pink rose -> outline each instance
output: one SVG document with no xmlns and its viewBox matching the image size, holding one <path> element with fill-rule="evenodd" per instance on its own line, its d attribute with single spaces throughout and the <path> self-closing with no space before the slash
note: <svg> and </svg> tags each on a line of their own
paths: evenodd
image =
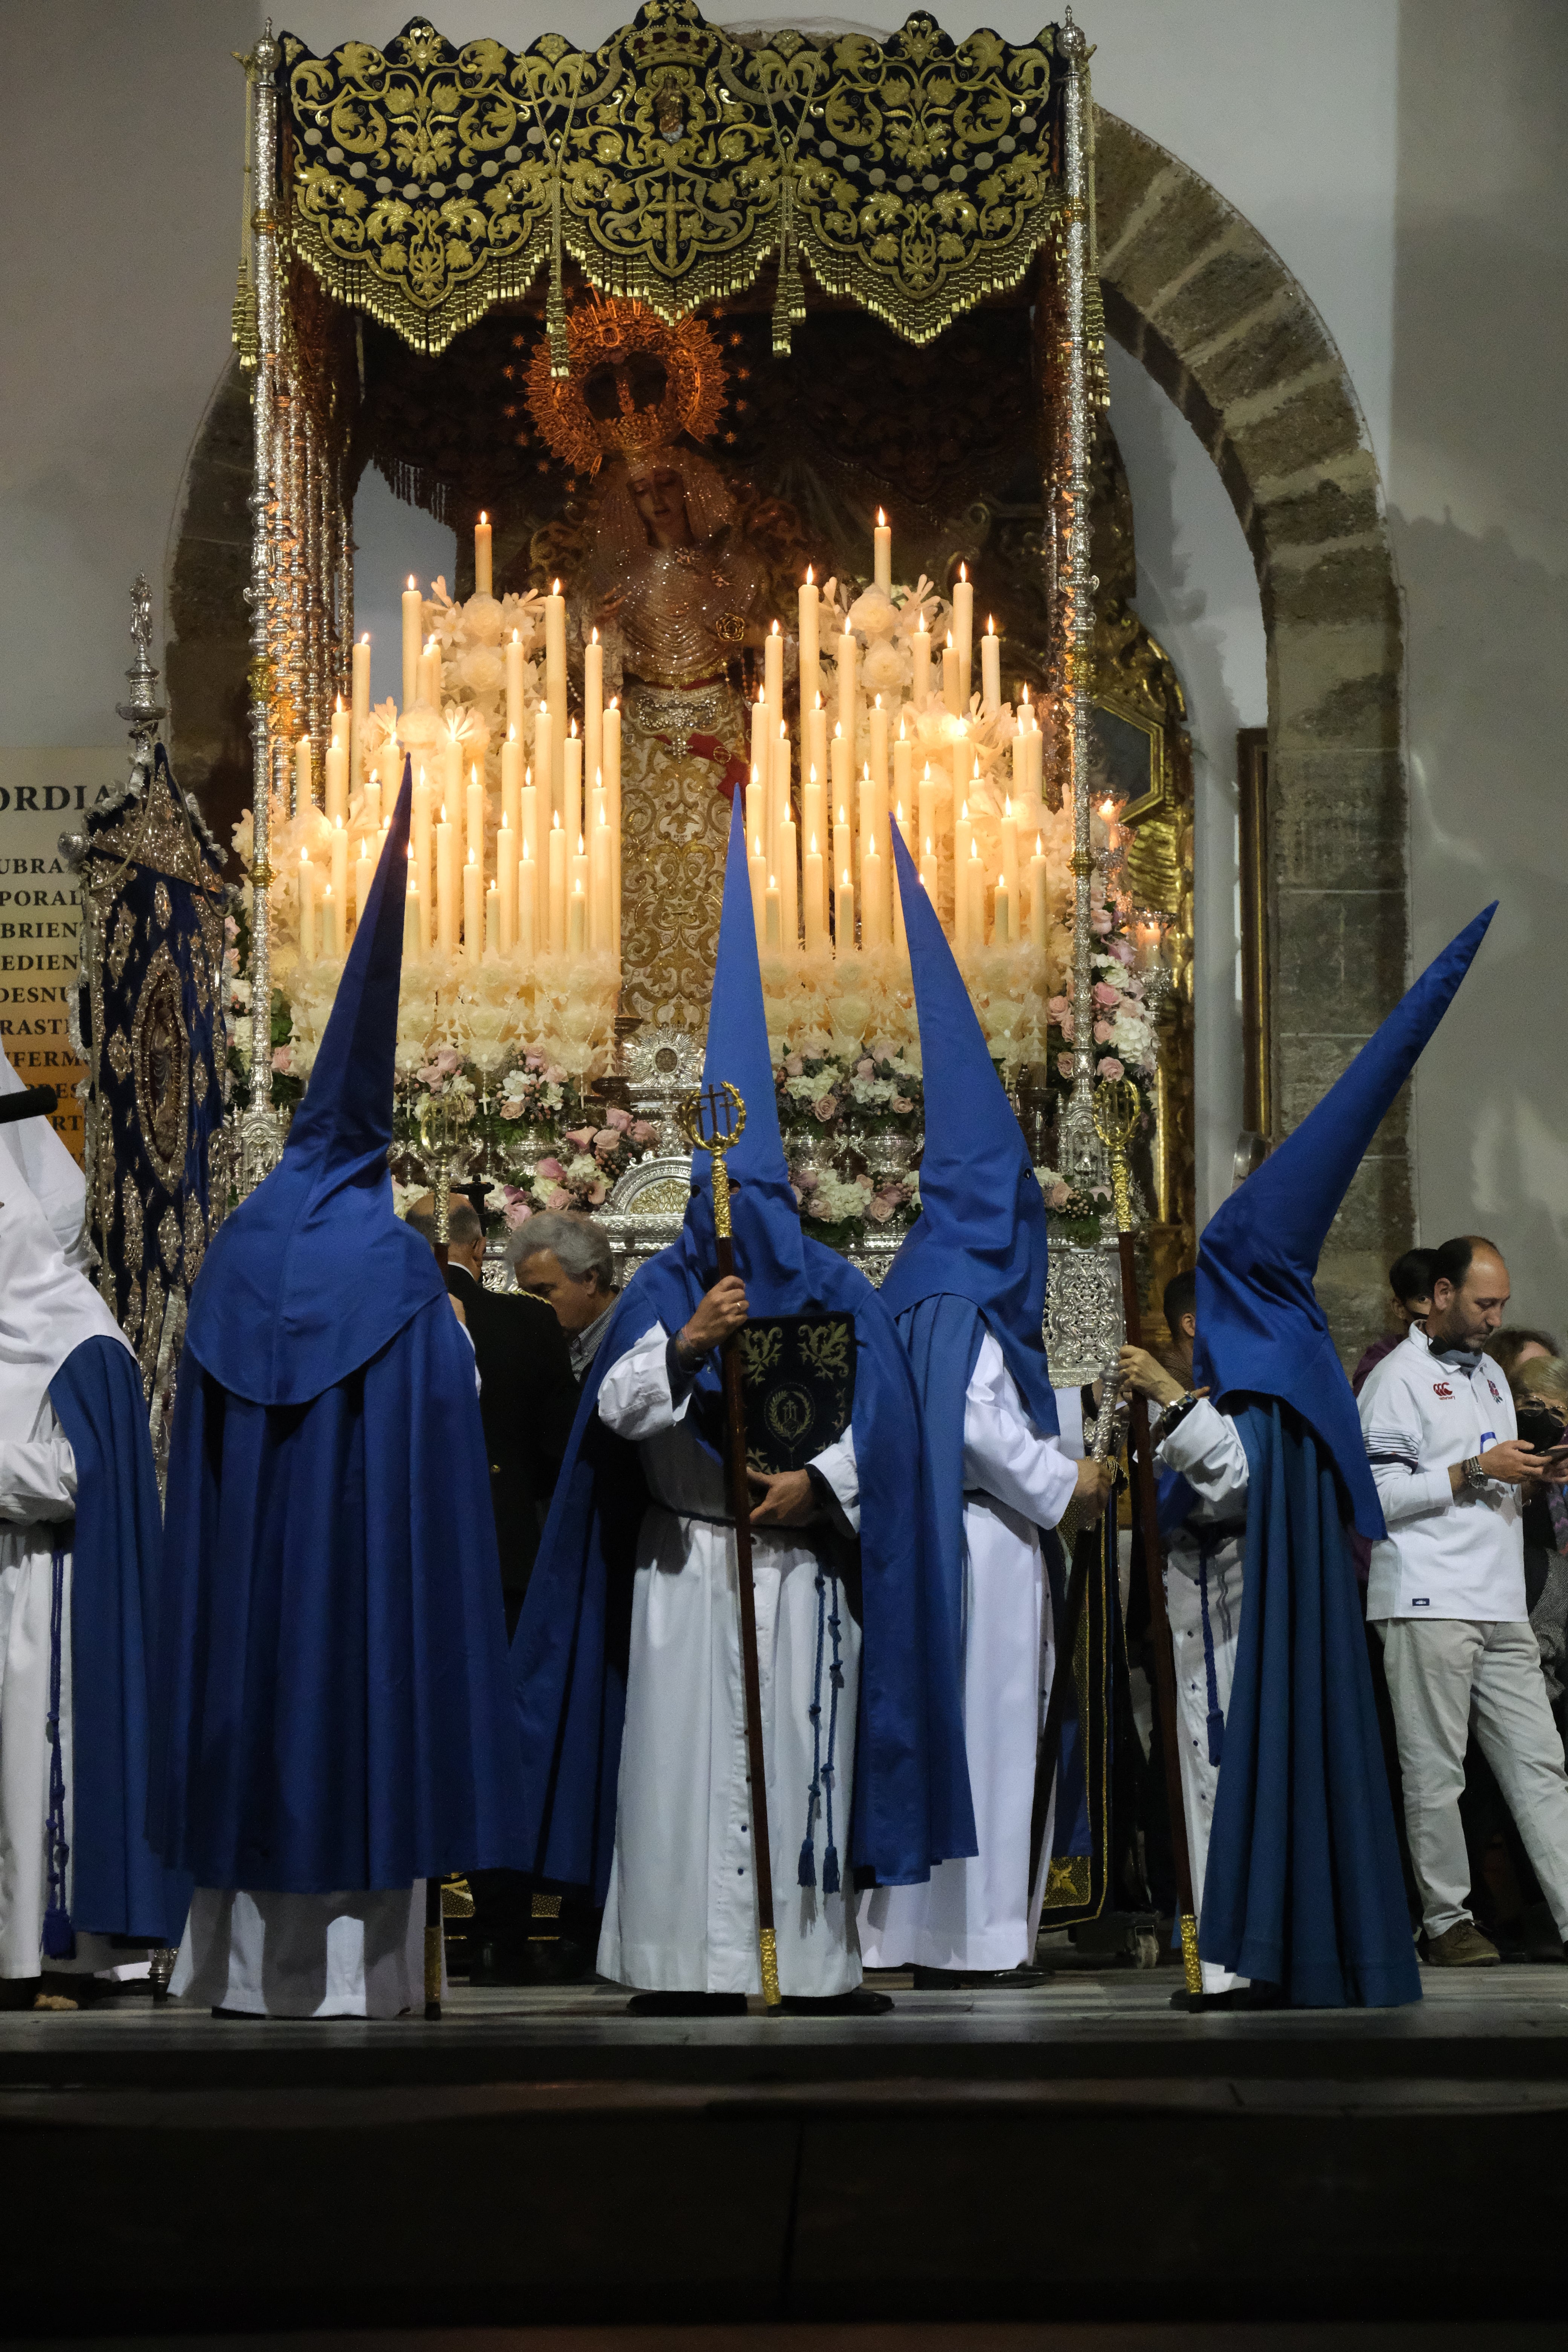
<svg viewBox="0 0 1568 2352">
<path fill-rule="evenodd" d="M 655 1123 L 646 1120 L 636 1120 L 629 1125 L 628 1133 L 630 1141 L 639 1149 L 650 1147 L 657 1141 L 658 1131 Z"/>
<path fill-rule="evenodd" d="M 911 1099 L 898 1094 L 889 1099 L 889 1110 L 896 1115 L 908 1115 L 913 1111 L 914 1104 Z"/>
<path fill-rule="evenodd" d="M 521 1118 L 524 1107 L 521 1098 L 510 1098 L 500 1105 L 500 1115 L 503 1119 L 516 1120 Z"/>
<path fill-rule="evenodd" d="M 563 1139 L 579 1151 L 584 1151 L 590 1149 L 594 1143 L 595 1131 L 587 1126 L 575 1129 L 564 1130 Z"/>
<path fill-rule="evenodd" d="M 1108 1055 L 1101 1058 L 1098 1065 L 1098 1074 L 1100 1078 L 1112 1080 L 1121 1079 L 1124 1075 L 1124 1067 L 1120 1059 L 1113 1055 Z"/>
<path fill-rule="evenodd" d="M 830 1211 L 826 1200 L 819 1197 L 813 1197 L 806 1202 L 806 1214 L 826 1221 L 830 1218 Z"/>
<path fill-rule="evenodd" d="M 1059 1211 L 1065 1209 L 1070 1196 L 1070 1187 L 1064 1181 L 1059 1181 L 1048 1188 L 1047 1195 L 1047 1205 L 1053 1210 Z"/>
<path fill-rule="evenodd" d="M 884 1224 L 890 1219 L 899 1204 L 895 1200 L 883 1193 L 878 1193 L 867 1203 L 867 1214 L 871 1221 L 879 1224 Z"/>
<path fill-rule="evenodd" d="M 804 1074 L 804 1057 L 798 1054 L 792 1054 L 785 1058 L 784 1067 L 788 1076 L 798 1077 Z"/>
<path fill-rule="evenodd" d="M 1092 992 L 1095 1003 L 1108 1009 L 1115 1009 L 1121 1002 L 1121 992 L 1109 982 L 1101 982 L 1094 984 Z"/>
<path fill-rule="evenodd" d="M 568 1083 L 568 1072 L 554 1066 L 546 1064 L 542 1069 L 542 1075 L 546 1083 L 557 1085 L 564 1085 Z"/>
<path fill-rule="evenodd" d="M 442 1076 L 453 1075 L 461 1068 L 460 1055 L 451 1047 L 442 1047 L 432 1056 L 431 1068 Z"/>
<path fill-rule="evenodd" d="M 547 1156 L 538 1161 L 536 1171 L 537 1174 L 553 1181 L 558 1181 L 564 1176 L 564 1170 L 557 1159 L 552 1156 Z"/>
<path fill-rule="evenodd" d="M 1065 1042 L 1071 1044 L 1075 1035 L 1075 1025 L 1073 1013 L 1069 1010 L 1060 1016 L 1058 1024 Z"/>
<path fill-rule="evenodd" d="M 1058 1053 L 1057 1059 L 1059 1076 L 1069 1080 L 1074 1075 L 1074 1056 L 1067 1053 Z"/>
<path fill-rule="evenodd" d="M 1107 940 L 1107 951 L 1117 959 L 1122 965 L 1130 965 L 1133 961 L 1135 950 L 1131 941 L 1123 938 L 1113 938 Z"/>
<path fill-rule="evenodd" d="M 1111 1024 L 1102 1020 L 1094 1022 L 1092 1034 L 1095 1044 L 1104 1045 L 1110 1042 L 1112 1033 Z"/>
<path fill-rule="evenodd" d="M 792 1181 L 802 1193 L 815 1190 L 819 1182 L 818 1172 L 814 1170 L 805 1169 L 795 1172 Z"/>
<path fill-rule="evenodd" d="M 502 1214 L 509 1232 L 517 1231 L 533 1213 L 531 1207 L 522 1199 L 509 1198 Z"/>
<path fill-rule="evenodd" d="M 874 1062 L 868 1058 L 862 1058 L 856 1065 L 856 1076 L 862 1079 L 871 1079 L 875 1077 L 876 1072 Z"/>
<path fill-rule="evenodd" d="M 572 1193 L 562 1186 L 556 1185 L 546 1197 L 546 1207 L 552 1212 L 562 1212 L 570 1211 L 576 1205 Z"/>
<path fill-rule="evenodd" d="M 593 1148 L 595 1153 L 602 1156 L 616 1152 L 620 1149 L 621 1132 L 612 1126 L 606 1126 L 593 1136 Z"/>
<path fill-rule="evenodd" d="M 1091 928 L 1097 936 L 1103 937 L 1109 934 L 1111 929 L 1113 918 L 1110 909 L 1101 906 L 1091 908 Z"/>
<path fill-rule="evenodd" d="M 280 1074 L 288 1074 L 291 1067 L 291 1047 L 286 1044 L 274 1049 L 271 1057 L 271 1066 L 274 1071 Z"/>
<path fill-rule="evenodd" d="M 631 1128 L 632 1122 L 630 1113 L 616 1107 L 608 1107 L 605 1113 L 605 1124 L 608 1129 L 617 1133 L 625 1133 Z"/>
<path fill-rule="evenodd" d="M 1068 999 L 1064 995 L 1059 994 L 1049 998 L 1047 1004 L 1047 1012 L 1052 1020 L 1058 1023 L 1070 1016 L 1070 1007 Z"/>
<path fill-rule="evenodd" d="M 526 1071 L 537 1073 L 543 1069 L 542 1058 L 534 1053 L 528 1053 L 524 1059 L 524 1067 Z"/>
<path fill-rule="evenodd" d="M 812 1106 L 813 1115 L 824 1124 L 830 1122 L 837 1113 L 838 1107 L 837 1098 L 830 1093 L 818 1098 Z"/>
</svg>

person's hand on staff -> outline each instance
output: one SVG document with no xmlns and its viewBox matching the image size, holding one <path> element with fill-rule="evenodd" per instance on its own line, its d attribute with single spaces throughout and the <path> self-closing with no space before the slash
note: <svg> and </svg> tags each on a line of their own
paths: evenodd
<svg viewBox="0 0 1568 2352">
<path fill-rule="evenodd" d="M 1083 1458 L 1076 1464 L 1077 1480 L 1074 1497 L 1082 1525 L 1092 1525 L 1097 1522 L 1114 1487 L 1117 1464 L 1110 1460 L 1098 1461 L 1092 1458 Z"/>
<path fill-rule="evenodd" d="M 747 1477 L 755 1500 L 750 1517 L 752 1527 L 802 1527 L 821 1517 L 812 1488 L 809 1474 L 805 1469 L 770 1475 L 748 1466 Z"/>
<path fill-rule="evenodd" d="M 683 1358 L 694 1362 L 728 1339 L 748 1318 L 749 1308 L 743 1282 L 737 1275 L 722 1277 L 707 1292 L 691 1317 L 677 1336 L 678 1346 Z"/>
<path fill-rule="evenodd" d="M 1121 1390 L 1131 1389 L 1163 1407 L 1176 1403 L 1189 1391 L 1146 1350 L 1128 1344 L 1121 1349 L 1117 1366 L 1117 1381 Z M 1207 1396 L 1207 1388 L 1193 1391 L 1199 1396 Z"/>
</svg>

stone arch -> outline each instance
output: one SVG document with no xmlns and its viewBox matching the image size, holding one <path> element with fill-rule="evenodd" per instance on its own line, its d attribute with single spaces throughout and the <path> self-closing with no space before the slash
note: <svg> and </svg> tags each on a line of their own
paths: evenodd
<svg viewBox="0 0 1568 2352">
<path fill-rule="evenodd" d="M 1407 966 L 1407 809 L 1402 750 L 1403 647 L 1401 611 L 1376 460 L 1341 356 L 1309 299 L 1269 245 L 1199 175 L 1122 120 L 1097 109 L 1096 193 L 1099 259 L 1109 332 L 1149 370 L 1195 430 L 1220 472 L 1254 554 L 1267 632 L 1268 694 L 1270 1006 L 1276 1131 L 1289 1129 L 1308 1111 L 1405 990 Z M 1378 1328 L 1386 1265 L 1415 1231 L 1405 1096 L 1374 1139 L 1324 1251 L 1319 1289 L 1342 1347 Z"/>
</svg>

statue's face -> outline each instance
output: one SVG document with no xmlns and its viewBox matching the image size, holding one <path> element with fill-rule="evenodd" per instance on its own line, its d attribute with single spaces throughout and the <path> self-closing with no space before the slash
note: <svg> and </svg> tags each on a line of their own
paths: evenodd
<svg viewBox="0 0 1568 2352">
<path fill-rule="evenodd" d="M 658 467 L 632 474 L 628 478 L 629 488 L 652 540 L 659 547 L 689 544 L 691 536 L 681 475 L 673 467 Z"/>
</svg>

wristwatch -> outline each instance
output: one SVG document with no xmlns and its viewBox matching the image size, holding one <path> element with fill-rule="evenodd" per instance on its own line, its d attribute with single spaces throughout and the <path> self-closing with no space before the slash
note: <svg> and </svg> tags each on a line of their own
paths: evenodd
<svg viewBox="0 0 1568 2352">
<path fill-rule="evenodd" d="M 1460 1466 L 1465 1486 L 1472 1492 L 1479 1493 L 1484 1491 L 1489 1483 L 1487 1475 L 1482 1470 L 1479 1455 L 1465 1458 Z"/>
<path fill-rule="evenodd" d="M 1156 1446 L 1163 1442 L 1187 1415 L 1198 1401 L 1196 1391 L 1189 1389 L 1162 1411 L 1151 1433 L 1151 1443 Z"/>
</svg>

